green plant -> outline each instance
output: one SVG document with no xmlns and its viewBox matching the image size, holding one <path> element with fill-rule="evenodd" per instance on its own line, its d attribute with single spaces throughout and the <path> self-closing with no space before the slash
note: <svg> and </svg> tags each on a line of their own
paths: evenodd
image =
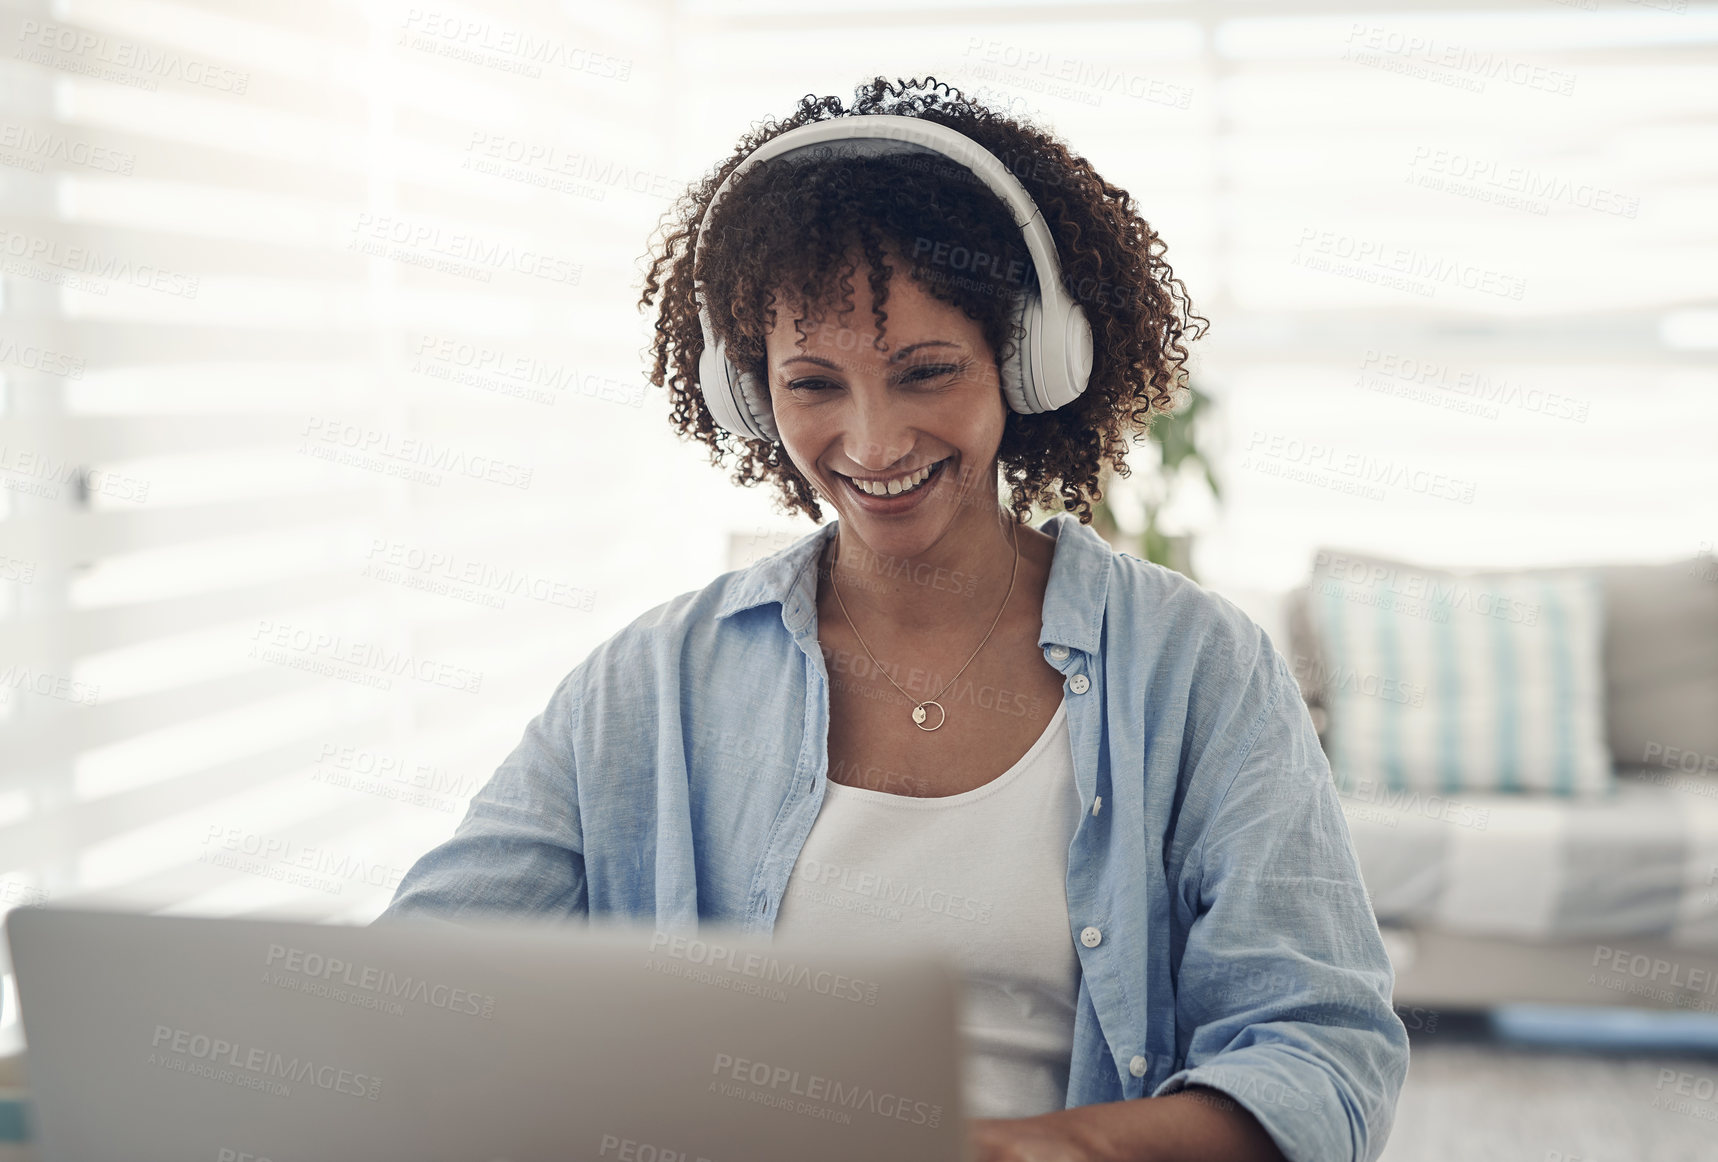
<svg viewBox="0 0 1718 1162">
<path fill-rule="evenodd" d="M 1145 435 L 1158 452 L 1157 464 L 1130 462 L 1129 484 L 1140 481 L 1137 491 L 1146 514 L 1145 527 L 1135 538 L 1120 530 L 1108 497 L 1118 478 L 1107 463 L 1099 477 L 1104 496 L 1094 503 L 1092 527 L 1117 548 L 1196 579 L 1191 566 L 1191 535 L 1166 536 L 1159 526 L 1159 513 L 1173 500 L 1185 466 L 1191 464 L 1202 476 L 1214 499 L 1221 502 L 1222 490 L 1211 459 L 1208 436 L 1213 399 L 1188 382 L 1182 402 L 1173 411 L 1155 416 Z M 1050 514 L 1034 511 L 1034 526 Z"/>
</svg>

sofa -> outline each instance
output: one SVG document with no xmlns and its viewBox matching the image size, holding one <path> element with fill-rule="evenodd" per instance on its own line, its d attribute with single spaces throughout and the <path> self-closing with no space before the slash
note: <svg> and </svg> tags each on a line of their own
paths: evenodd
<svg viewBox="0 0 1718 1162">
<path fill-rule="evenodd" d="M 1705 548 L 1695 558 L 1659 564 L 1598 564 L 1509 571 L 1446 568 L 1321 546 L 1303 583 L 1283 592 L 1222 593 L 1259 622 L 1291 664 L 1331 767 L 1369 894 L 1394 966 L 1398 1009 L 1482 1009 L 1517 1003 L 1669 1009 L 1718 1014 L 1718 565 Z M 1550 661 L 1517 660 L 1502 676 L 1485 671 L 1509 651 L 1503 620 L 1539 621 L 1557 630 L 1534 630 Z M 1529 736 L 1555 720 L 1562 746 L 1534 746 Z M 1511 760 L 1495 772 L 1495 742 L 1512 743 Z M 1419 682 L 1414 681 L 1416 638 L 1427 643 Z M 1509 592 L 1547 596 L 1526 610 Z"/>
</svg>

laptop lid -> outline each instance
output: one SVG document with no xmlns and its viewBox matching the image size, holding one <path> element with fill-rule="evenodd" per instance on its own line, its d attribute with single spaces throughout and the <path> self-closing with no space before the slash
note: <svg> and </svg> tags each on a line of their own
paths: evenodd
<svg viewBox="0 0 1718 1162">
<path fill-rule="evenodd" d="M 622 925 L 489 921 L 470 926 L 406 919 L 365 928 L 294 921 L 163 916 L 31 905 L 10 911 L 5 925 L 17 981 L 40 1162 L 561 1162 L 758 1162 L 819 1160 L 956 1162 L 966 1157 L 957 1030 L 959 971 L 927 946 L 817 945 L 704 929 L 696 936 Z"/>
</svg>

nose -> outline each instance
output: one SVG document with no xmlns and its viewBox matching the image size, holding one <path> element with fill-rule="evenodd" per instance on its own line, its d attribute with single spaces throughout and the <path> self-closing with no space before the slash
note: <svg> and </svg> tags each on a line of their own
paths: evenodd
<svg viewBox="0 0 1718 1162">
<path fill-rule="evenodd" d="M 843 447 L 847 459 L 867 473 L 883 475 L 910 453 L 914 444 L 913 433 L 905 418 L 904 409 L 897 406 L 887 388 L 876 391 L 855 391 L 849 396 L 854 401 Z"/>
</svg>

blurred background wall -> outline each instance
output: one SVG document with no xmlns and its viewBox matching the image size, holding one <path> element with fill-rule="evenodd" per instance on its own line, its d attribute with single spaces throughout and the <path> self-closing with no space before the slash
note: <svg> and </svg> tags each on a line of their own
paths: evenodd
<svg viewBox="0 0 1718 1162">
<path fill-rule="evenodd" d="M 183 913 L 368 921 L 415 858 L 444 837 L 559 681 L 593 646 L 651 607 L 805 531 L 671 435 L 663 393 L 645 382 L 642 256 L 663 213 L 757 119 L 788 114 L 804 93 L 843 96 L 872 75 L 936 77 L 1054 131 L 1136 198 L 1212 331 L 1195 347 L 1194 380 L 1212 403 L 1199 434 L 1224 485 L 1220 502 L 1194 480 L 1160 517 L 1191 542 L 1199 580 L 1241 600 L 1296 584 L 1320 543 L 1451 565 L 1709 559 L 1718 535 L 1718 7 L 1671 0 L 1456 0 L 1422 8 L 1357 2 L 970 3 L 366 3 L 329 0 L 28 0 L 0 8 L 0 678 L 0 908 L 56 899 Z M 1110 502 L 1120 536 L 1138 535 L 1154 483 L 1148 447 Z"/>
</svg>

